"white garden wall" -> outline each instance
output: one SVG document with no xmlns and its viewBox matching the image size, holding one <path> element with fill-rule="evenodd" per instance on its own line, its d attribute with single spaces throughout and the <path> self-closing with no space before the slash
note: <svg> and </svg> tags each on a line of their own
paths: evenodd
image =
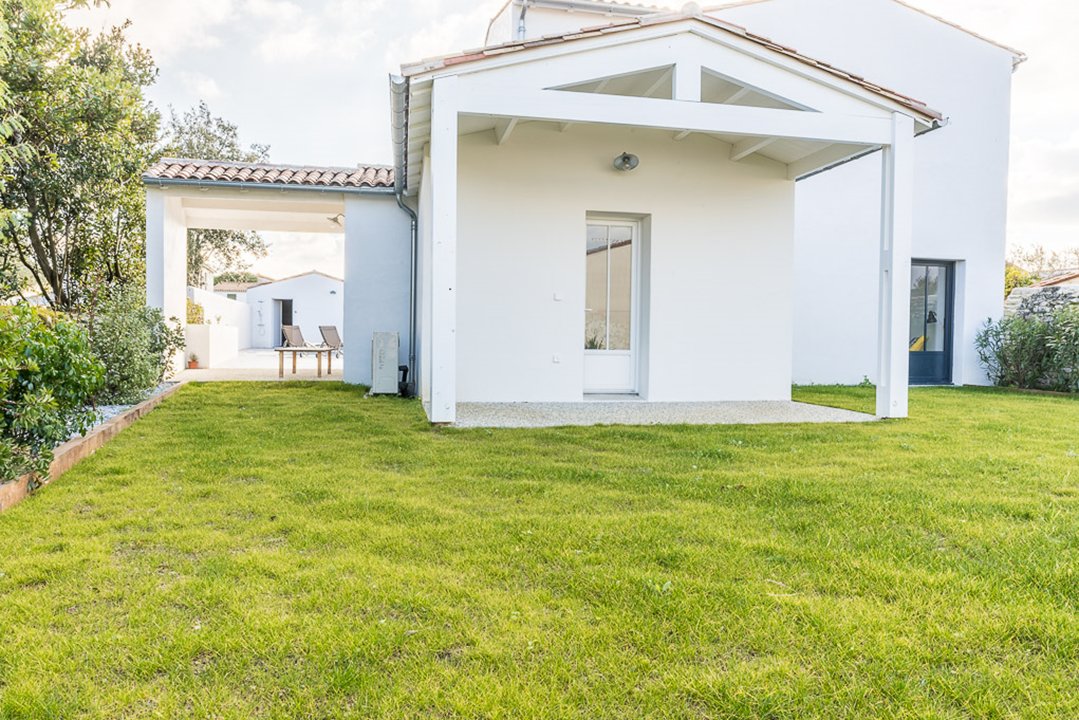
<svg viewBox="0 0 1079 720">
<path fill-rule="evenodd" d="M 245 349 L 251 347 L 251 310 L 248 303 L 223 297 L 216 293 L 199 288 L 188 287 L 188 297 L 196 303 L 203 307 L 204 321 L 209 324 L 230 326 L 237 328 L 237 349 Z"/>
<path fill-rule="evenodd" d="M 759 158 L 730 162 L 730 146 L 702 135 L 677 142 L 666 132 L 580 125 L 561 133 L 556 125 L 525 123 L 500 147 L 488 131 L 460 138 L 458 254 L 457 387 L 458 401 L 580 401 L 583 389 L 584 310 L 586 214 L 600 212 L 645 217 L 648 275 L 642 299 L 642 318 L 647 317 L 647 346 L 640 349 L 644 376 L 642 394 L 652 401 L 789 399 L 791 375 L 793 184 L 786 180 L 786 166 Z M 640 155 L 641 166 L 629 174 L 612 169 L 612 159 L 625 150 Z"/>
</svg>

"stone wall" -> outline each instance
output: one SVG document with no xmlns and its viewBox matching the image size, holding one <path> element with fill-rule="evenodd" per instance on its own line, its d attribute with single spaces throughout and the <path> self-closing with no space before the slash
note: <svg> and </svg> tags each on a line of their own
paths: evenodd
<svg viewBox="0 0 1079 720">
<path fill-rule="evenodd" d="M 1040 292 L 1051 289 L 1052 288 L 1034 287 L 1021 287 L 1013 290 L 1005 301 L 1004 308 L 1005 317 L 1009 317 L 1015 314 L 1024 300 Z M 1074 297 L 1076 304 L 1079 304 L 1079 286 L 1067 286 L 1055 286 L 1053 289 L 1057 290 L 1064 294 L 1068 294 Z"/>
</svg>

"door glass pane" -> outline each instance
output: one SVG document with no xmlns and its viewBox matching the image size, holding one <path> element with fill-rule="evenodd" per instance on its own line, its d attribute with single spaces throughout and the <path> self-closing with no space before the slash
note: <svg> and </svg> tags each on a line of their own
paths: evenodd
<svg viewBox="0 0 1079 720">
<path fill-rule="evenodd" d="M 586 270 L 585 329 L 584 346 L 586 350 L 607 350 L 608 246 L 608 227 L 603 225 L 588 225 L 586 253 Z"/>
<path fill-rule="evenodd" d="M 609 290 L 608 350 L 629 350 L 631 346 L 631 318 L 633 267 L 633 229 L 627 226 L 612 226 L 609 230 Z"/>
<path fill-rule="evenodd" d="M 924 352 L 926 348 L 926 299 L 927 267 L 923 265 L 913 265 L 911 276 L 911 286 L 909 344 L 910 352 Z"/>
<path fill-rule="evenodd" d="M 926 324 L 926 337 L 925 350 L 929 352 L 941 352 L 945 351 L 946 275 L 945 269 L 939 266 L 927 266 L 926 271 L 926 295 L 925 302 Z"/>
</svg>

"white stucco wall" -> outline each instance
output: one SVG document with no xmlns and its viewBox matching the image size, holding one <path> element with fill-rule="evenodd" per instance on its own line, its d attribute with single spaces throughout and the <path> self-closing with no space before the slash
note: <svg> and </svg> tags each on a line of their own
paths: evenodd
<svg viewBox="0 0 1079 720">
<path fill-rule="evenodd" d="M 652 401 L 789 399 L 791 375 L 793 184 L 786 180 L 785 166 L 755 157 L 737 164 L 729 161 L 730 146 L 700 135 L 676 143 L 670 133 L 583 125 L 560 133 L 557 126 L 525 123 L 500 147 L 490 131 L 464 136 L 460 139 L 458 249 L 457 391 L 459 401 L 580 401 L 583 389 L 586 214 L 596 212 L 646 216 L 648 274 L 642 299 L 642 319 L 647 318 L 646 345 L 640 351 L 646 381 L 641 390 Z M 611 160 L 625 150 L 640 155 L 642 165 L 630 174 L 613 170 Z"/>
<path fill-rule="evenodd" d="M 312 344 L 322 343 L 319 325 L 336 325 L 343 339 L 347 341 L 344 325 L 344 282 L 317 273 L 313 273 L 260 286 L 249 288 L 246 301 L 251 308 L 251 346 L 258 348 L 268 348 L 281 345 L 274 326 L 274 300 L 293 300 L 293 324 L 299 325 L 306 341 Z"/>
<path fill-rule="evenodd" d="M 1008 52 L 890 0 L 771 0 L 724 10 L 716 15 L 921 100 L 949 116 L 949 126 L 917 139 L 914 258 L 957 261 L 954 382 L 977 384 L 988 382 L 973 350 L 974 334 L 987 317 L 999 317 L 1002 311 L 1012 59 Z M 867 376 L 875 381 L 880 158 L 878 154 L 797 184 L 794 373 L 796 382 L 854 383 Z"/>
<path fill-rule="evenodd" d="M 246 301 L 232 300 L 217 293 L 194 287 L 189 287 L 187 292 L 189 298 L 203 307 L 204 315 L 204 320 L 207 324 L 232 326 L 236 328 L 237 349 L 245 349 L 251 347 L 252 314 L 251 307 Z"/>
<path fill-rule="evenodd" d="M 399 336 L 399 365 L 408 364 L 409 293 L 410 276 L 411 238 L 409 217 L 390 196 L 355 196 L 346 200 L 345 225 L 345 310 L 342 337 L 348 342 L 344 364 L 344 378 L 347 383 L 370 385 L 371 379 L 371 341 L 375 332 L 396 332 Z"/>
</svg>

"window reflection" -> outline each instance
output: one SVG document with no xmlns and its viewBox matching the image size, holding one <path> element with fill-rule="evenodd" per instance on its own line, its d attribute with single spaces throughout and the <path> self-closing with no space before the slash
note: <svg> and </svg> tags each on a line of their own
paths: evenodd
<svg viewBox="0 0 1079 720">
<path fill-rule="evenodd" d="M 586 295 L 585 350 L 629 350 L 631 346 L 632 318 L 633 228 L 629 226 L 590 224 L 588 228 L 586 252 Z"/>
</svg>

